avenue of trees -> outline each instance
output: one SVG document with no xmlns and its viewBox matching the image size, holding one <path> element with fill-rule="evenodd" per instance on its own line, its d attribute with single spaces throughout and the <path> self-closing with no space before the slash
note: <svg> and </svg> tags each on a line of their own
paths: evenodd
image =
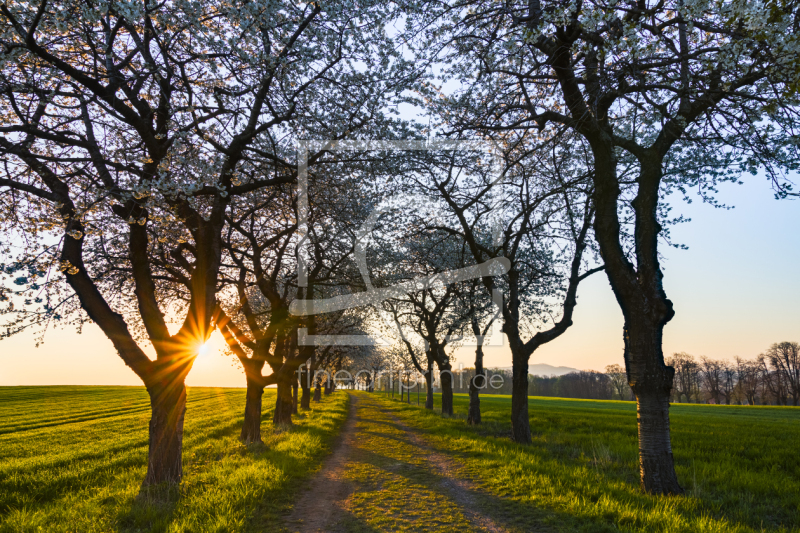
<svg viewBox="0 0 800 533">
<path fill-rule="evenodd" d="M 340 382 L 378 391 L 381 372 L 401 381 L 414 372 L 425 377 L 425 406 L 432 410 L 434 380 L 442 392 L 441 413 L 453 414 L 453 390 L 470 392 L 469 423 L 480 424 L 480 395 L 491 378 L 483 366 L 483 344 L 494 324 L 500 325 L 513 357 L 510 378 L 512 440 L 526 445 L 532 441 L 527 396 L 550 388 L 591 397 L 636 399 L 641 488 L 651 494 L 682 494 L 671 455 L 669 401 L 799 404 L 800 368 L 797 343 L 778 343 L 755 360 L 727 363 L 662 352 L 662 332 L 675 313 L 662 285 L 659 245 L 671 245 L 668 195 L 698 193 L 712 204 L 718 184 L 764 171 L 779 197 L 795 195 L 786 174 L 798 169 L 799 7 L 790 1 L 743 2 L 702 0 L 597 2 L 456 0 L 385 3 L 256 1 L 38 0 L 0 4 L 0 252 L 1 338 L 30 330 L 43 334 L 53 323 L 96 324 L 150 394 L 149 455 L 144 486 L 180 483 L 187 377 L 202 345 L 218 329 L 243 370 L 242 385 L 247 387 L 241 440 L 261 443 L 263 390 L 277 386 L 274 426 L 292 424 L 292 416 L 333 390 L 342 370 L 353 378 Z M 591 276 L 606 276 L 624 316 L 624 366 L 559 378 L 555 385 L 528 375 L 529 360 L 541 345 L 556 341 L 572 325 L 580 282 Z M 455 383 L 451 352 L 462 345 L 475 347 L 475 366 L 465 382 Z M 399 116 L 403 106 L 424 112 L 425 121 Z M 416 142 L 405 152 L 372 141 Z"/>
</svg>

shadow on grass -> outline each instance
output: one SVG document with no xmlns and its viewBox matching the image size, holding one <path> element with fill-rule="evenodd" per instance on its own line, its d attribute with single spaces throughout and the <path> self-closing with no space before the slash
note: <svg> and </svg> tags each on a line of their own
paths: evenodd
<svg viewBox="0 0 800 533">
<path fill-rule="evenodd" d="M 377 529 L 371 526 L 363 519 L 358 517 L 351 513 L 345 513 L 345 516 L 335 524 L 328 530 L 328 533 L 382 533 L 384 530 Z"/>
<path fill-rule="evenodd" d="M 367 449 L 362 445 L 353 450 L 354 469 L 359 470 L 358 464 L 371 467 L 367 471 L 378 472 L 354 480 L 359 486 L 357 492 L 391 491 L 395 498 L 404 499 L 403 491 L 407 489 L 411 493 L 426 491 L 437 495 L 436 500 L 447 502 L 446 508 L 432 509 L 410 503 L 403 507 L 403 526 L 415 531 L 448 531 L 447 519 L 440 521 L 440 516 L 447 516 L 454 508 L 466 517 L 476 514 L 488 518 L 509 531 L 554 531 L 553 523 L 561 527 L 574 522 L 569 513 L 540 508 L 534 504 L 510 500 L 486 492 L 477 486 L 465 487 L 462 482 L 454 484 L 454 480 L 466 480 L 462 475 L 443 475 L 424 458 L 432 451 L 420 446 L 397 424 L 360 415 L 359 420 L 379 427 L 358 428 L 360 442 L 373 438 L 388 439 L 397 443 L 399 453 L 407 453 L 413 448 L 413 459 L 405 459 L 390 455 L 392 447 L 386 447 L 386 452 Z M 349 515 L 340 525 L 343 531 L 373 531 L 372 527 L 364 522 L 371 515 L 374 520 L 379 520 L 382 509 L 360 508 L 359 515 L 368 515 L 365 519 Z M 617 531 L 612 527 L 599 527 L 592 531 Z M 393 434 L 402 432 L 403 436 L 381 432 L 382 428 L 393 429 Z M 473 526 L 482 531 L 480 523 Z M 468 485 L 472 485 L 471 480 L 466 481 Z"/>
<path fill-rule="evenodd" d="M 532 410 L 532 429 L 537 428 L 532 446 L 520 446 L 493 432 L 510 425 L 497 419 L 507 417 L 510 404 L 499 402 L 485 413 L 496 430 L 489 432 L 452 421 L 439 423 L 431 415 L 389 402 L 385 404 L 426 437 L 432 448 L 453 458 L 499 499 L 480 492 L 475 498 L 509 518 L 508 524 L 524 526 L 525 521 L 543 513 L 545 521 L 567 531 L 749 531 L 799 531 L 798 515 L 791 512 L 798 499 L 790 497 L 792 481 L 782 472 L 797 467 L 775 450 L 776 459 L 784 459 L 784 467 L 778 470 L 767 460 L 745 462 L 750 441 L 765 451 L 767 434 L 757 433 L 755 423 L 781 437 L 775 440 L 776 450 L 787 450 L 787 432 L 793 431 L 786 422 L 762 417 L 746 427 L 736 427 L 711 416 L 702 408 L 674 417 L 673 444 L 683 454 L 691 453 L 690 461 L 676 452 L 676 467 L 688 493 L 682 498 L 643 495 L 639 489 L 636 457 L 635 412 L 628 406 L 611 405 L 603 409 L 576 409 L 571 400 L 561 400 L 567 407 L 561 408 L 556 401 L 547 401 L 547 409 Z M 770 480 L 783 475 L 782 491 Z M 703 472 L 695 479 L 695 460 Z M 467 407 L 464 401 L 456 407 Z"/>
<path fill-rule="evenodd" d="M 131 502 L 130 506 L 118 515 L 117 523 L 121 532 L 160 531 L 166 530 L 171 521 L 176 507 L 182 496 L 181 486 L 164 484 L 155 486 L 142 486 L 138 494 Z"/>
</svg>

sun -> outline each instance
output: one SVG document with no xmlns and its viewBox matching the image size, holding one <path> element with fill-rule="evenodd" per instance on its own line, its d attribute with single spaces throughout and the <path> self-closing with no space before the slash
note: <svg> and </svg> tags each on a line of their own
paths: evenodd
<svg viewBox="0 0 800 533">
<path fill-rule="evenodd" d="M 198 356 L 203 356 L 207 355 L 210 351 L 211 347 L 210 345 L 210 341 L 208 341 L 203 344 L 202 344 L 198 350 Z"/>
</svg>

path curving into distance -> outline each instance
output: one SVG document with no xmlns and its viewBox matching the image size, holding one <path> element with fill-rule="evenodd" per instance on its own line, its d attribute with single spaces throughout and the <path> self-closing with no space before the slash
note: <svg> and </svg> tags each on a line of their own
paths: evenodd
<svg viewBox="0 0 800 533">
<path fill-rule="evenodd" d="M 476 496 L 478 489 L 470 480 L 459 476 L 457 465 L 448 457 L 431 448 L 420 434 L 394 416 L 385 401 L 369 393 L 350 393 L 350 413 L 337 443 L 318 474 L 313 478 L 286 520 L 288 531 L 300 533 L 380 532 L 385 531 L 446 531 L 504 533 L 510 531 L 482 512 Z"/>
</svg>

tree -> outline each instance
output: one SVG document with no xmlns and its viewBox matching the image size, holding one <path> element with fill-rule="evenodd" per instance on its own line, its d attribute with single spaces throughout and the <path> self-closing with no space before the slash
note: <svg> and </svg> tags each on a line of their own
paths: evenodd
<svg viewBox="0 0 800 533">
<path fill-rule="evenodd" d="M 481 424 L 480 391 L 488 385 L 483 364 L 483 349 L 484 341 L 489 330 L 498 318 L 501 311 L 498 305 L 485 306 L 486 298 L 481 298 L 479 282 L 472 282 L 466 295 L 468 309 L 467 313 L 470 320 L 470 326 L 476 342 L 475 365 L 474 372 L 469 382 L 469 401 L 467 423 L 471 425 Z"/>
<path fill-rule="evenodd" d="M 725 402 L 725 404 L 730 405 L 734 402 L 734 397 L 736 393 L 737 386 L 736 377 L 736 369 L 727 361 L 721 361 L 721 367 L 722 379 L 720 392 Z"/>
<path fill-rule="evenodd" d="M 749 405 L 756 405 L 759 386 L 761 382 L 760 368 L 756 361 L 749 361 L 737 356 L 735 359 L 736 365 L 736 378 L 738 387 L 742 395 L 746 400 Z"/>
<path fill-rule="evenodd" d="M 610 378 L 605 374 L 593 371 L 580 371 L 566 374 L 557 377 L 557 394 L 564 397 L 590 399 L 611 399 L 613 392 Z"/>
<path fill-rule="evenodd" d="M 585 257 L 594 210 L 588 199 L 586 184 L 587 175 L 581 165 L 581 152 L 565 150 L 565 145 L 547 139 L 541 144 L 529 135 L 523 134 L 517 138 L 504 139 L 509 151 L 499 154 L 503 161 L 501 185 L 497 185 L 491 166 L 478 159 L 472 161 L 452 155 L 426 168 L 423 176 L 416 181 L 415 188 L 427 197 L 436 198 L 446 206 L 448 219 L 427 224 L 433 229 L 453 234 L 465 242 L 474 261 L 479 264 L 497 260 L 508 272 L 501 277 L 485 276 L 481 278 L 488 299 L 499 289 L 505 294 L 501 307 L 503 326 L 512 354 L 512 438 L 519 443 L 531 443 L 528 407 L 528 363 L 531 356 L 540 346 L 557 338 L 571 326 L 578 285 L 583 279 L 602 268 L 584 269 Z M 502 206 L 499 217 L 491 207 L 495 203 Z M 498 271 L 487 274 L 505 274 Z"/>
<path fill-rule="evenodd" d="M 41 2 L 7 2 L 0 6 L 2 132 L 0 150 L 7 162 L 0 183 L 4 194 L 2 217 L 12 222 L 3 240 L 26 239 L 24 257 L 3 268 L 9 272 L 27 271 L 31 275 L 16 277 L 24 292 L 46 289 L 46 298 L 31 298 L 31 309 L 9 323 L 9 333 L 70 315 L 95 322 L 112 342 L 121 358 L 145 384 L 151 399 L 150 445 L 145 485 L 181 481 L 181 453 L 186 394 L 184 381 L 201 346 L 213 329 L 217 278 L 222 258 L 222 231 L 230 198 L 296 179 L 284 155 L 290 121 L 302 115 L 306 127 L 324 117 L 335 122 L 359 109 L 364 93 L 358 89 L 376 76 L 367 66 L 381 65 L 381 77 L 394 70 L 395 52 L 375 29 L 385 22 L 387 11 L 352 7 L 251 2 L 241 7 L 225 2 L 202 5 L 182 2 L 128 2 L 97 5 L 84 0 Z M 363 34 L 349 31 L 354 18 L 363 22 Z M 61 269 L 70 291 L 50 272 Z M 142 348 L 150 343 L 157 357 L 149 360 Z M 167 326 L 173 319 L 179 327 L 173 335 Z"/>
<path fill-rule="evenodd" d="M 775 372 L 780 374 L 788 392 L 792 399 L 793 405 L 800 405 L 800 344 L 796 342 L 782 342 L 773 344 L 766 352 L 766 356 Z"/>
<path fill-rule="evenodd" d="M 346 193 L 358 190 L 359 184 L 354 178 L 331 179 L 330 160 L 318 153 L 311 158 L 315 163 L 311 170 L 321 175 L 312 177 L 314 186 L 309 193 L 310 212 L 307 218 L 308 229 L 302 244 L 295 236 L 297 228 L 296 200 L 293 191 L 278 191 L 260 198 L 252 194 L 241 202 L 234 202 L 228 220 L 229 229 L 226 250 L 232 264 L 229 280 L 236 289 L 234 309 L 241 315 L 239 328 L 230 319 L 225 322 L 226 340 L 245 368 L 248 390 L 242 439 L 246 442 L 260 441 L 261 396 L 266 385 L 277 384 L 276 406 L 273 421 L 275 425 L 292 424 L 292 415 L 297 413 L 297 389 L 303 387 L 302 407 L 310 408 L 309 375 L 304 382 L 301 369 L 315 356 L 315 346 L 298 338 L 298 328 L 304 328 L 309 336 L 318 335 L 319 324 L 315 314 L 291 315 L 290 306 L 294 301 L 312 303 L 315 297 L 333 295 L 353 276 L 345 268 L 355 249 L 355 233 L 358 223 L 364 220 L 366 212 L 358 200 L 360 195 Z M 341 319 L 352 328 L 358 320 L 358 311 L 334 312 L 331 321 L 322 321 L 321 325 L 342 328 Z M 298 286 L 297 248 L 304 245 L 311 247 L 306 265 L 306 287 Z M 269 376 L 261 376 L 265 362 L 273 373 Z M 352 123 L 347 130 L 358 129 Z"/>
<path fill-rule="evenodd" d="M 798 77 L 796 50 L 800 20 L 795 2 L 699 2 L 684 0 L 658 2 L 568 2 L 564 0 L 495 3 L 484 0 L 461 0 L 420 11 L 416 28 L 429 28 L 426 48 L 452 65 L 443 76 L 462 80 L 468 86 L 452 99 L 449 123 L 457 131 L 569 130 L 581 136 L 591 149 L 595 236 L 614 294 L 623 312 L 626 371 L 638 403 L 641 487 L 646 493 L 683 494 L 675 473 L 669 430 L 669 398 L 675 371 L 663 363 L 662 330 L 675 314 L 664 290 L 657 241 L 667 236 L 664 197 L 669 190 L 695 188 L 709 202 L 718 182 L 737 180 L 740 172 L 765 168 L 780 197 L 790 190 L 781 173 L 798 168 L 798 153 L 794 137 L 797 125 Z"/>
<path fill-rule="evenodd" d="M 675 384 L 674 388 L 677 400 L 680 402 L 682 397 L 687 402 L 697 402 L 699 399 L 699 367 L 692 355 L 684 352 L 675 353 L 674 355 L 666 360 L 667 364 L 675 369 Z"/>
<path fill-rule="evenodd" d="M 628 384 L 624 368 L 617 364 L 605 366 L 605 372 L 609 379 L 614 392 L 615 392 L 620 400 L 628 400 L 631 396 L 631 390 Z"/>
<path fill-rule="evenodd" d="M 262 443 L 260 427 L 262 408 L 261 400 L 264 388 L 281 382 L 282 388 L 293 375 L 292 367 L 282 368 L 285 359 L 291 359 L 296 345 L 296 337 L 291 336 L 293 323 L 289 320 L 288 306 L 297 293 L 292 284 L 296 266 L 291 259 L 293 250 L 290 246 L 296 228 L 295 217 L 292 208 L 292 191 L 276 190 L 260 199 L 251 194 L 241 205 L 235 205 L 227 219 L 229 229 L 225 241 L 226 256 L 236 268 L 223 278 L 223 291 L 228 282 L 235 291 L 229 304 L 221 294 L 217 326 L 244 370 L 247 386 L 244 420 L 240 437 L 244 443 Z M 275 409 L 276 424 L 288 423 L 283 417 L 286 409 Z M 261 374 L 267 363 L 273 372 L 268 377 Z"/>
<path fill-rule="evenodd" d="M 721 362 L 702 356 L 700 359 L 700 364 L 701 382 L 713 403 L 717 404 L 721 403 L 723 380 L 723 371 Z"/>
<path fill-rule="evenodd" d="M 409 292 L 406 296 L 384 302 L 384 310 L 391 315 L 399 333 L 407 354 L 416 370 L 426 378 L 426 409 L 433 409 L 433 381 L 432 366 L 434 362 L 438 368 L 442 392 L 442 414 L 453 415 L 453 383 L 452 366 L 447 348 L 460 340 L 460 334 L 470 320 L 469 311 L 462 300 L 463 284 L 452 283 L 444 286 L 435 286 Z M 403 255 L 402 269 L 407 282 L 416 278 L 440 274 L 446 277 L 448 272 L 465 266 L 465 260 L 468 254 L 462 242 L 445 232 L 436 231 L 424 232 L 405 238 L 406 251 Z M 408 326 L 422 340 L 423 346 L 421 350 L 415 347 L 403 331 L 404 326 Z M 425 352 L 427 368 L 423 368 L 417 351 Z"/>
</svg>

